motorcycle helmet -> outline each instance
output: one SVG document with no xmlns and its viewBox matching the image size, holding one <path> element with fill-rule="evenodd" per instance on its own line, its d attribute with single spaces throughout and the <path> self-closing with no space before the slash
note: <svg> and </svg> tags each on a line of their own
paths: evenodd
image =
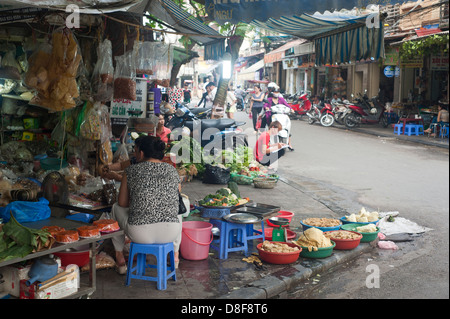
<svg viewBox="0 0 450 319">
<path fill-rule="evenodd" d="M 372 109 L 371 107 L 370 113 L 373 114 L 377 114 L 378 111 L 377 108 L 373 107 Z"/>
</svg>

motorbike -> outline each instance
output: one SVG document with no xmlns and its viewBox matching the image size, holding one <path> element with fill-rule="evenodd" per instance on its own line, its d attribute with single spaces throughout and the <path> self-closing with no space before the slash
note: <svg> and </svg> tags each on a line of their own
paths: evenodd
<svg viewBox="0 0 450 319">
<path fill-rule="evenodd" d="M 324 126 L 331 126 L 334 122 L 334 116 L 331 104 L 327 103 L 325 103 L 323 107 L 319 107 L 318 105 L 314 104 L 313 103 L 311 108 L 306 114 L 308 117 L 308 123 L 311 125 L 315 123 L 316 122 L 320 122 Z M 323 121 L 321 121 L 322 116 L 323 117 L 324 117 Z"/>
<path fill-rule="evenodd" d="M 278 132 L 279 141 L 282 143 L 289 144 L 290 133 L 291 129 L 291 123 L 289 115 L 292 111 L 291 108 L 287 107 L 286 105 L 278 104 L 271 107 L 271 111 L 272 115 L 271 120 L 280 122 L 282 126 L 282 130 Z"/>
<path fill-rule="evenodd" d="M 341 102 L 336 102 L 332 103 L 332 106 L 335 119 L 336 123 L 343 125 L 345 125 L 344 123 L 344 119 L 347 114 L 351 112 L 351 111 L 348 106 L 351 104 L 348 100 L 345 100 Z"/>
<path fill-rule="evenodd" d="M 387 117 L 385 113 L 385 106 L 380 103 L 376 97 L 369 99 L 366 93 L 362 96 L 360 95 L 361 98 L 357 99 L 357 103 L 348 105 L 350 112 L 345 116 L 344 121 L 345 126 L 351 129 L 355 127 L 360 124 L 376 124 L 380 123 L 384 127 L 388 127 L 388 121 Z"/>
<path fill-rule="evenodd" d="M 246 98 L 248 94 L 246 93 L 244 93 L 242 99 L 238 98 L 237 99 L 236 107 L 238 111 L 244 111 L 246 106 Z"/>
<path fill-rule="evenodd" d="M 188 129 L 192 137 L 200 139 L 200 143 L 202 147 L 206 147 L 209 143 L 209 146 L 219 148 L 218 141 L 223 150 L 230 147 L 234 148 L 238 145 L 248 146 L 247 136 L 245 135 L 240 127 L 245 125 L 247 122 L 239 122 L 232 119 L 224 118 L 218 119 L 198 118 L 192 111 L 192 110 L 177 102 L 175 115 L 164 125 L 172 131 L 179 129 L 181 131 L 180 138 L 183 134 L 183 130 Z"/>
<path fill-rule="evenodd" d="M 307 95 L 306 93 L 301 95 L 297 98 L 298 104 L 291 104 L 291 107 L 294 112 L 292 113 L 291 118 L 296 119 L 302 118 L 302 116 L 307 114 L 307 112 L 311 110 L 312 104 L 308 98 L 308 93 Z"/>
</svg>

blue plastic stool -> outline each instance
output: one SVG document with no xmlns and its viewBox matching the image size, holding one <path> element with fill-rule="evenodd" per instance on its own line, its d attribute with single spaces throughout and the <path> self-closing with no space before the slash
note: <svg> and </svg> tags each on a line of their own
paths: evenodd
<svg viewBox="0 0 450 319">
<path fill-rule="evenodd" d="M 399 136 L 400 135 L 402 134 L 403 124 L 399 123 L 401 124 L 395 124 L 394 129 L 394 135 L 396 132 Z"/>
<path fill-rule="evenodd" d="M 448 137 L 449 137 L 449 126 L 448 124 L 444 124 L 440 126 L 440 136 L 441 138 Z"/>
<path fill-rule="evenodd" d="M 173 243 L 157 244 L 139 244 L 131 242 L 130 246 L 130 250 L 127 269 L 126 286 L 129 286 L 131 279 L 137 279 L 157 282 L 157 290 L 165 290 L 167 287 L 167 280 L 172 277 L 176 281 L 175 261 L 174 254 L 174 247 Z M 157 261 L 157 265 L 153 265 L 147 264 L 146 257 L 149 254 L 156 256 Z M 148 268 L 157 269 L 157 276 L 155 277 L 145 275 L 146 269 Z M 167 254 L 170 258 L 170 265 L 169 270 L 167 264 Z M 136 255 L 136 266 L 133 268 L 133 260 Z"/>
<path fill-rule="evenodd" d="M 248 240 L 261 239 L 264 241 L 265 240 L 264 225 L 264 221 L 261 221 L 261 230 L 258 230 L 254 228 L 254 224 L 247 224 L 247 238 Z"/>
<path fill-rule="evenodd" d="M 416 125 L 412 124 L 406 124 L 405 127 L 405 133 L 403 134 L 410 136 L 414 134 L 416 134 Z"/>
<path fill-rule="evenodd" d="M 424 126 L 421 124 L 416 124 L 415 127 L 415 135 L 424 135 Z"/>
<path fill-rule="evenodd" d="M 226 221 L 210 219 L 210 223 L 214 226 L 219 228 L 220 232 L 220 238 L 212 241 L 210 247 L 219 252 L 219 259 L 228 259 L 228 252 L 244 251 L 244 255 L 248 255 L 248 243 L 247 243 L 249 239 L 247 235 L 248 231 L 247 228 L 248 224 L 242 224 L 226 222 Z"/>
</svg>

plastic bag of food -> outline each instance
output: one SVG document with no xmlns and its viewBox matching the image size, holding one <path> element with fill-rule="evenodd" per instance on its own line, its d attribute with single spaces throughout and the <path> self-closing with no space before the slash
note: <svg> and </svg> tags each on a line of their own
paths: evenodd
<svg viewBox="0 0 450 319">
<path fill-rule="evenodd" d="M 101 142 L 104 143 L 108 141 L 113 137 L 111 124 L 110 115 L 109 111 L 107 106 L 98 102 L 97 101 L 96 106 L 100 112 L 101 137 L 100 138 Z"/>
<path fill-rule="evenodd" d="M 21 78 L 20 74 L 21 68 L 19 64 L 16 59 L 16 46 L 13 44 L 8 44 L 7 47 L 7 51 L 5 55 L 1 61 L 1 73 L 3 78 L 6 78 L 14 80 L 21 80 Z"/>
<path fill-rule="evenodd" d="M 101 114 L 100 105 L 102 104 L 97 104 L 93 105 L 90 103 L 88 103 L 85 112 L 83 121 L 80 126 L 80 132 L 81 136 L 87 139 L 92 140 L 100 140 L 101 136 Z"/>
<path fill-rule="evenodd" d="M 134 56 L 133 51 L 127 51 L 124 55 L 115 57 L 116 65 L 114 76 L 114 99 L 119 99 L 136 100 L 136 82 L 135 78 L 136 74 L 136 65 Z"/>
<path fill-rule="evenodd" d="M 114 154 L 113 159 L 113 163 L 117 163 L 118 162 L 120 163 L 125 161 L 129 159 L 128 151 L 127 148 L 126 144 L 121 143 Z"/>
<path fill-rule="evenodd" d="M 60 111 L 72 108 L 76 106 L 75 100 L 79 95 L 76 79 L 78 68 L 82 58 L 78 45 L 74 36 L 70 30 L 65 27 L 53 32 L 51 44 L 43 44 L 30 58 L 29 69 L 25 77 L 25 84 L 31 88 L 36 89 L 37 93 L 31 102 L 56 111 Z"/>
<path fill-rule="evenodd" d="M 154 55 L 155 42 L 135 42 L 133 51 L 136 53 L 136 74 L 153 75 L 154 61 L 155 53 Z"/>
<path fill-rule="evenodd" d="M 112 45 L 110 40 L 106 39 L 101 43 L 100 42 L 97 52 L 98 59 L 94 69 L 92 78 L 94 98 L 98 101 L 102 101 L 105 102 L 113 100 L 114 89 L 113 85 L 114 79 L 114 69 L 112 59 Z"/>
<path fill-rule="evenodd" d="M 169 87 L 170 85 L 171 72 L 173 64 L 173 46 L 158 42 L 155 44 L 154 53 L 155 60 L 154 71 L 154 76 L 157 80 L 157 84 L 165 87 Z"/>
</svg>

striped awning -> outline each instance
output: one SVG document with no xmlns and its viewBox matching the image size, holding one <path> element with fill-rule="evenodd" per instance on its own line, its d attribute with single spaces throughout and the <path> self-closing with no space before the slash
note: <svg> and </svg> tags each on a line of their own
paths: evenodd
<svg viewBox="0 0 450 319">
<path fill-rule="evenodd" d="M 153 15 L 166 23 L 179 32 L 189 34 L 189 38 L 199 44 L 205 46 L 205 60 L 221 60 L 223 55 L 225 52 L 225 40 L 217 31 L 206 25 L 198 19 L 182 9 L 170 0 L 149 0 L 146 10 Z"/>
<path fill-rule="evenodd" d="M 361 60 L 369 58 L 378 59 L 384 56 L 384 42 L 383 25 L 382 20 L 378 18 L 376 9 L 372 12 L 361 15 L 359 11 L 352 11 L 316 13 L 314 15 L 304 14 L 298 16 L 286 17 L 282 17 L 278 19 L 270 19 L 265 22 L 255 20 L 251 23 L 258 27 L 280 33 L 293 35 L 297 37 L 314 41 L 316 53 L 316 65 L 322 65 L 327 64 L 342 63 Z"/>
</svg>

